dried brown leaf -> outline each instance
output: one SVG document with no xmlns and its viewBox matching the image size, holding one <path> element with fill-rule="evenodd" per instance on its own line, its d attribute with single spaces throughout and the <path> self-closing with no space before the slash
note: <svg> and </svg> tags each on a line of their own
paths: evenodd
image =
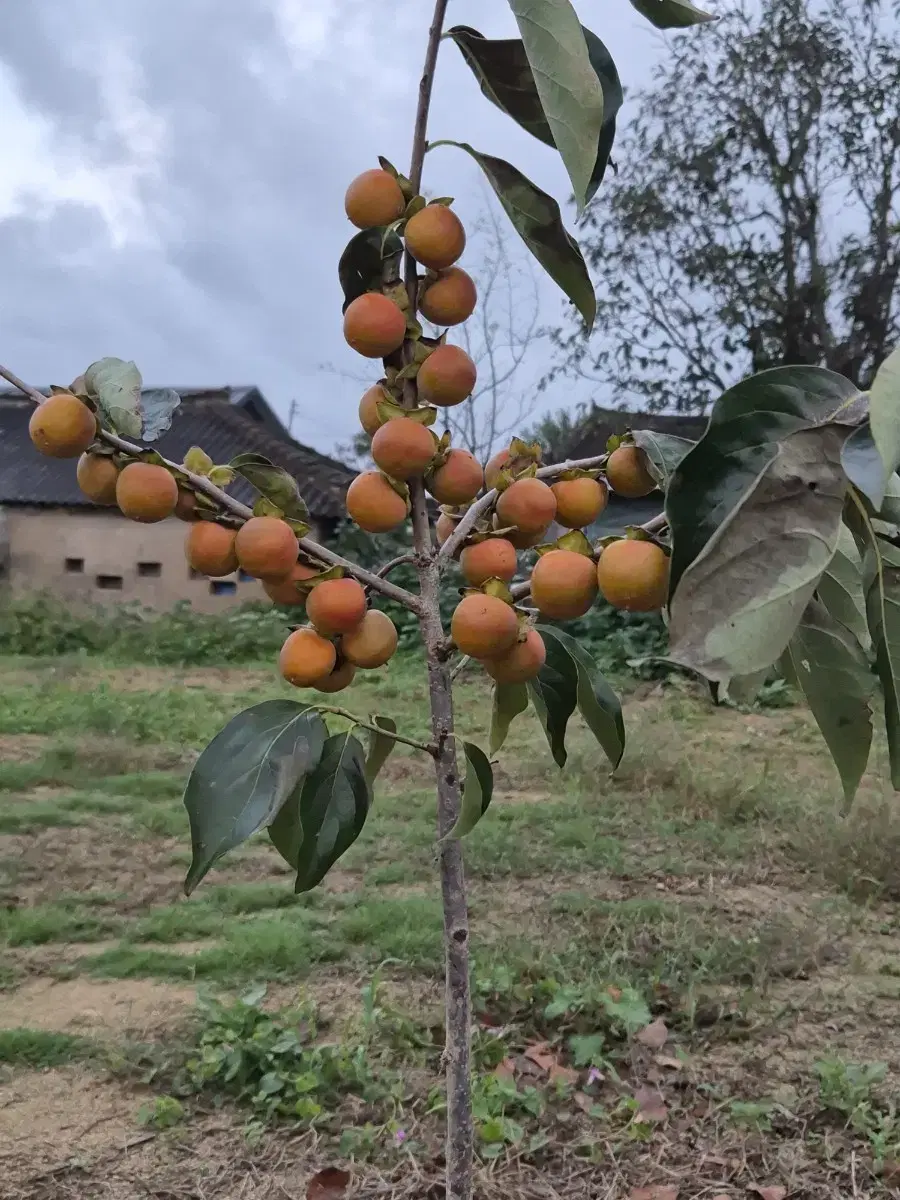
<svg viewBox="0 0 900 1200">
<path fill-rule="evenodd" d="M 780 1186 L 765 1186 L 754 1184 L 749 1186 L 748 1190 L 758 1196 L 762 1200 L 785 1200 L 788 1194 L 787 1188 Z"/>
<path fill-rule="evenodd" d="M 662 1050 L 668 1040 L 669 1030 L 662 1019 L 657 1019 L 640 1031 L 636 1036 L 636 1040 L 643 1045 L 654 1050 Z"/>
<path fill-rule="evenodd" d="M 349 1172 L 336 1168 L 325 1168 L 314 1175 L 308 1183 L 306 1193 L 306 1200 L 339 1200 L 339 1197 L 343 1196 L 350 1182 L 351 1177 Z"/>
<path fill-rule="evenodd" d="M 656 1123 L 665 1121 L 669 1113 L 662 1094 L 654 1089 L 647 1087 L 640 1087 L 634 1095 L 634 1099 L 638 1106 L 638 1111 L 635 1119 L 640 1122 Z"/>
<path fill-rule="evenodd" d="M 524 1052 L 525 1057 L 545 1072 L 550 1072 L 559 1065 L 556 1054 L 552 1051 L 547 1043 L 538 1043 L 528 1046 Z"/>
<path fill-rule="evenodd" d="M 505 1081 L 512 1081 L 515 1076 L 515 1067 L 513 1062 L 510 1058 L 506 1058 L 495 1068 L 493 1074 L 498 1078 Z"/>
</svg>

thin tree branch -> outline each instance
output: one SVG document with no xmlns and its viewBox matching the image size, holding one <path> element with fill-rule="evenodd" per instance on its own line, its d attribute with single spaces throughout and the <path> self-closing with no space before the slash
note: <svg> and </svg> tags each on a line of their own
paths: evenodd
<svg viewBox="0 0 900 1200">
<path fill-rule="evenodd" d="M 333 566 L 338 566 L 370 588 L 395 601 L 417 614 L 421 612 L 421 602 L 415 595 L 346 559 L 310 538 L 298 537 L 298 546 L 308 554 Z M 212 499 L 232 515 L 245 521 L 254 515 L 252 510 L 204 477 L 188 470 L 181 464 L 162 458 L 162 463 L 169 469 L 177 472 L 190 483 L 191 487 Z M 47 399 L 39 390 L 26 383 L 0 364 L 0 375 L 39 406 Z M 105 443 L 133 456 L 140 456 L 146 449 L 101 428 L 98 437 Z"/>
<path fill-rule="evenodd" d="M 402 743 L 435 757 L 439 751 L 435 743 L 426 743 L 418 741 L 376 725 L 358 717 L 347 709 L 315 703 L 311 707 L 321 712 L 329 713 L 343 718 L 351 722 L 357 727 L 366 729 L 374 733 L 382 735 L 396 742 Z"/>
</svg>

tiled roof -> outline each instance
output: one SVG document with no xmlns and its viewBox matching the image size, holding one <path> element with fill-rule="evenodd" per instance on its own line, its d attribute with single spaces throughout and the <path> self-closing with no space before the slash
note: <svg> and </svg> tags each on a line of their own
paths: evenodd
<svg viewBox="0 0 900 1200">
<path fill-rule="evenodd" d="M 605 453 L 607 440 L 612 434 L 620 435 L 631 429 L 645 429 L 660 433 L 665 433 L 691 440 L 698 440 L 706 429 L 708 417 L 679 414 L 634 412 L 593 407 L 584 417 L 566 450 L 566 458 L 587 458 Z"/>
<path fill-rule="evenodd" d="M 152 446 L 166 457 L 180 463 L 189 447 L 200 445 L 216 463 L 225 463 L 241 452 L 258 452 L 284 468 L 297 480 L 313 518 L 332 519 L 344 516 L 344 495 L 355 473 L 336 460 L 270 430 L 279 427 L 276 419 L 263 423 L 248 414 L 243 403 L 247 396 L 254 397 L 269 411 L 257 389 L 218 389 L 179 389 L 183 401 L 173 416 L 172 426 Z M 19 504 L 92 507 L 77 487 L 74 463 L 46 458 L 35 450 L 28 434 L 28 424 L 34 405 L 16 391 L 4 390 L 0 392 L 0 504 Z M 251 504 L 256 493 L 240 479 L 228 489 L 235 497 Z"/>
</svg>

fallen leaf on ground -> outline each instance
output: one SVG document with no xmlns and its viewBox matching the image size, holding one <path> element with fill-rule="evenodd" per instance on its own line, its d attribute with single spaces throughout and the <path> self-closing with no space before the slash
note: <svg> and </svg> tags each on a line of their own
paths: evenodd
<svg viewBox="0 0 900 1200">
<path fill-rule="evenodd" d="M 629 1195 L 629 1200 L 678 1200 L 679 1191 L 678 1186 L 664 1185 L 644 1188 L 636 1188 L 631 1191 Z"/>
<path fill-rule="evenodd" d="M 663 1097 L 659 1092 L 647 1087 L 640 1087 L 634 1095 L 634 1099 L 638 1106 L 638 1111 L 635 1119 L 640 1122 L 664 1122 L 669 1114 Z"/>
<path fill-rule="evenodd" d="M 665 1045 L 669 1035 L 668 1029 L 662 1019 L 657 1019 L 636 1034 L 636 1040 L 643 1045 L 655 1050 L 661 1050 Z"/>
<path fill-rule="evenodd" d="M 586 1113 L 590 1113 L 596 1102 L 594 1099 L 582 1092 L 577 1092 L 573 1098 L 576 1105 L 580 1110 Z"/>
<path fill-rule="evenodd" d="M 513 1061 L 509 1058 L 505 1058 L 502 1062 L 498 1064 L 493 1073 L 498 1078 L 505 1081 L 512 1081 L 515 1076 L 515 1070 Z"/>
<path fill-rule="evenodd" d="M 309 1182 L 306 1193 L 306 1200 L 336 1200 L 343 1195 L 350 1182 L 350 1172 L 336 1168 L 327 1168 L 315 1174 Z"/>
<path fill-rule="evenodd" d="M 524 1053 L 526 1058 L 528 1059 L 542 1070 L 548 1072 L 552 1071 L 558 1064 L 557 1056 L 551 1050 L 547 1043 L 539 1043 L 528 1046 Z"/>
<path fill-rule="evenodd" d="M 684 1064 L 682 1060 L 671 1056 L 663 1055 L 660 1054 L 655 1056 L 654 1060 L 657 1065 L 664 1068 L 672 1070 L 679 1070 L 683 1068 Z"/>
<path fill-rule="evenodd" d="M 764 1186 L 755 1184 L 750 1186 L 748 1190 L 758 1196 L 762 1200 L 785 1200 L 788 1194 L 787 1189 L 781 1186 Z"/>
<path fill-rule="evenodd" d="M 579 1071 L 556 1064 L 550 1069 L 549 1076 L 550 1083 L 568 1086 L 574 1086 L 579 1077 Z"/>
</svg>

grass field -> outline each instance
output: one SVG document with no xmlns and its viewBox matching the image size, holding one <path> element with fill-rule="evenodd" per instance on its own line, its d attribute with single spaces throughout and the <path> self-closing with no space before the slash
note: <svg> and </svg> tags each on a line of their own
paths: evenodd
<svg viewBox="0 0 900 1200">
<path fill-rule="evenodd" d="M 711 708 L 692 687 L 642 685 L 626 701 L 629 750 L 614 780 L 587 736 L 574 728 L 569 767 L 559 774 L 531 717 L 518 721 L 500 757 L 494 806 L 467 843 L 478 1021 L 475 1043 L 480 1197 L 671 1200 L 896 1196 L 900 1173 L 900 1084 L 900 811 L 885 781 L 881 749 L 850 820 L 841 817 L 837 782 L 814 727 L 801 707 L 756 713 Z M 318 891 L 296 899 L 281 861 L 262 838 L 224 860 L 189 901 L 179 895 L 190 852 L 181 789 L 194 754 L 239 707 L 283 692 L 269 669 L 176 670 L 50 659 L 0 660 L 0 1156 L 4 1194 L 18 1199 L 301 1197 L 312 1171 L 353 1164 L 356 1196 L 439 1197 L 441 956 L 429 764 L 401 748 L 386 766 L 365 834 Z M 346 694 L 355 711 L 392 713 L 407 734 L 425 734 L 425 698 L 416 664 L 406 659 Z M 459 686 L 461 728 L 478 735 L 487 724 L 489 693 L 472 679 Z"/>
</svg>

